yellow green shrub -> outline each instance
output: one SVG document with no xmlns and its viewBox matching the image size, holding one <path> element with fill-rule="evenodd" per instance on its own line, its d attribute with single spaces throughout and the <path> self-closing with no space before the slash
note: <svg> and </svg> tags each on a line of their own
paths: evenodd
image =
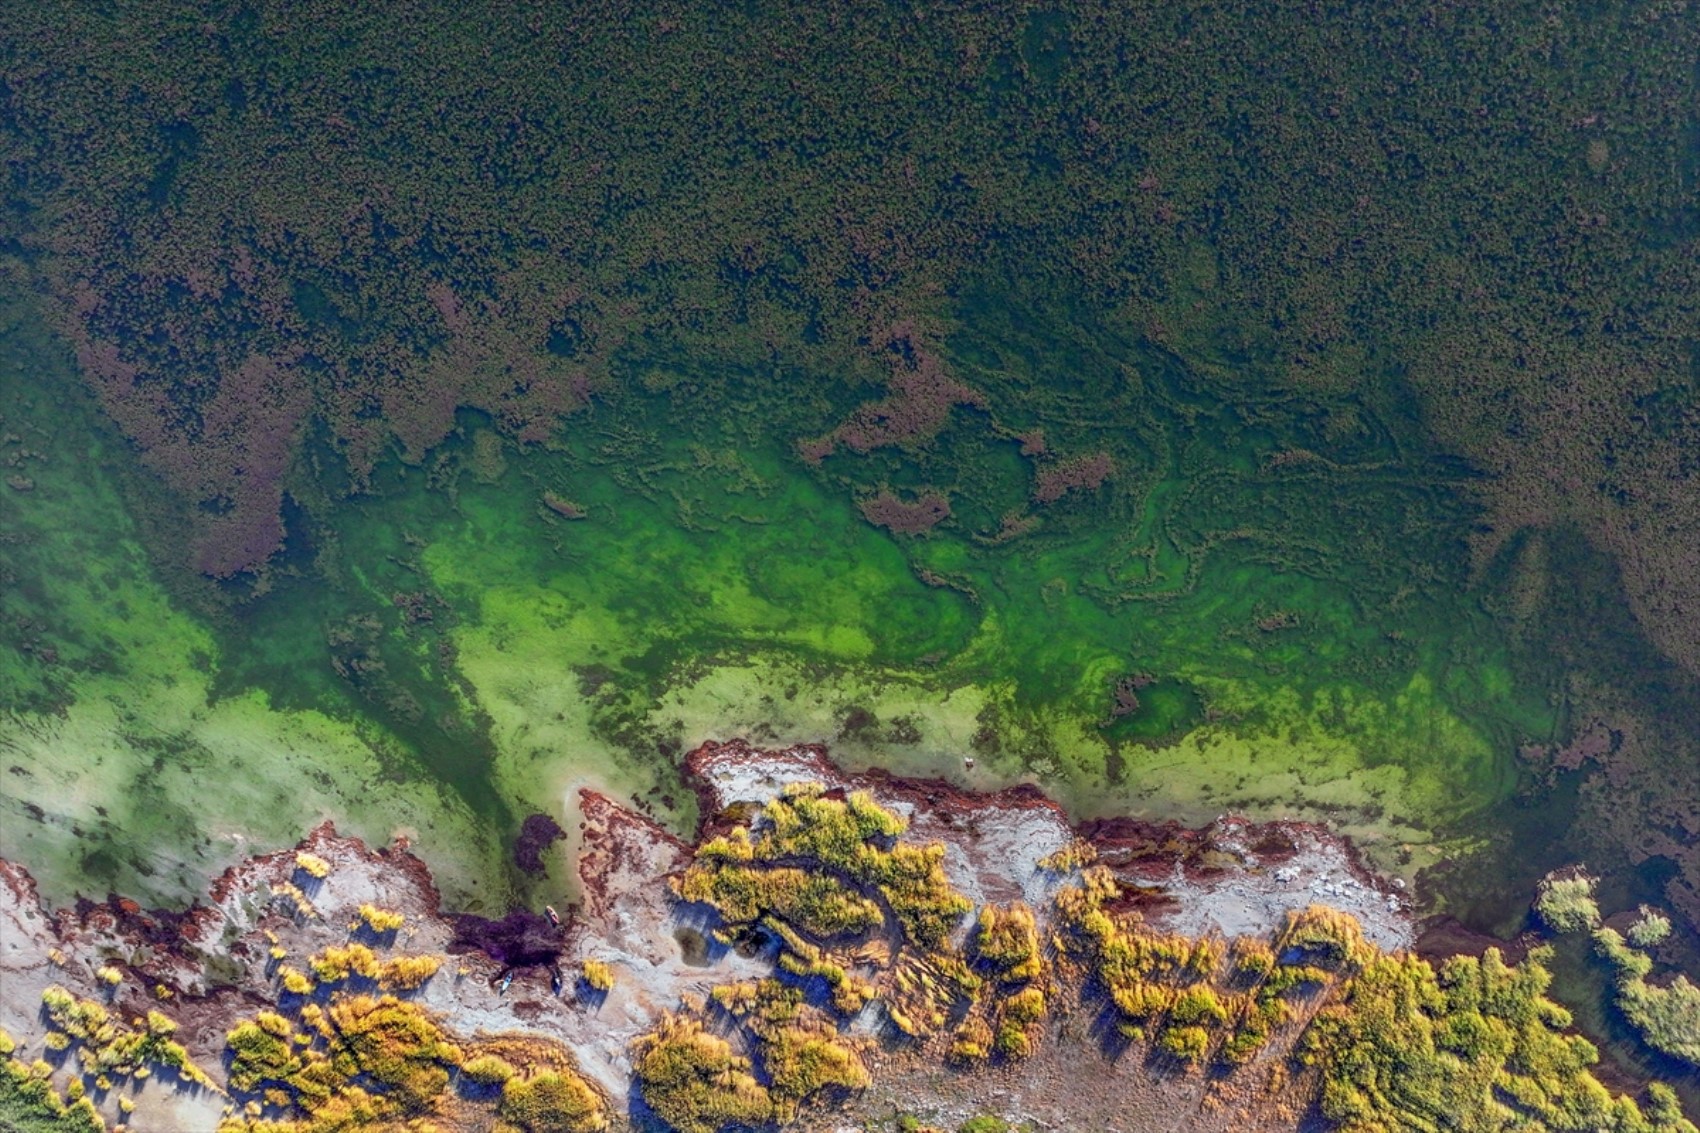
<svg viewBox="0 0 1700 1133">
<path fill-rule="evenodd" d="M 459 1051 L 420 1007 L 388 996 L 377 998 L 361 995 L 338 1000 L 327 1011 L 336 1033 L 329 1049 L 333 1061 L 350 1060 L 353 1069 L 379 1085 L 405 1113 L 417 1112 L 446 1089 L 449 1079 L 448 1067 L 459 1066 Z"/>
<path fill-rule="evenodd" d="M 1577 870 L 1569 870 L 1547 875 L 1539 884 L 1534 905 L 1535 912 L 1548 927 L 1559 933 L 1590 931 L 1600 923 L 1600 913 L 1594 897 L 1595 879 Z"/>
<path fill-rule="evenodd" d="M 879 925 L 884 918 L 877 905 L 847 888 L 843 882 L 832 877 L 793 868 L 763 868 L 698 860 L 673 884 L 680 897 L 713 905 L 724 918 L 735 924 L 753 923 L 766 915 L 776 915 L 819 938 L 864 932 Z"/>
<path fill-rule="evenodd" d="M 1158 1047 L 1165 1053 L 1184 1062 L 1195 1064 L 1202 1062 L 1209 1052 L 1210 1034 L 1201 1026 L 1169 1026 L 1164 1029 L 1158 1041 Z"/>
<path fill-rule="evenodd" d="M 319 982 L 329 984 L 339 983 L 353 976 L 376 980 L 380 971 L 380 963 L 370 948 L 356 941 L 343 946 L 331 946 L 308 960 L 314 975 Z"/>
<path fill-rule="evenodd" d="M 1551 1011 L 1544 994 L 1550 982 L 1544 950 L 1535 950 L 1521 965 L 1509 966 L 1492 948 L 1481 958 L 1453 957 L 1438 974 L 1426 961 L 1406 955 L 1376 955 L 1348 980 L 1343 998 L 1320 1011 L 1302 1039 L 1301 1057 L 1321 1069 L 1321 1112 L 1339 1127 L 1354 1133 L 1407 1128 L 1495 1129 L 1526 1128 L 1692 1132 L 1693 1127 L 1672 1114 L 1645 1116 L 1628 1099 L 1614 1098 L 1589 1070 L 1599 1056 L 1585 1039 L 1561 1033 L 1554 1024 L 1565 1015 Z"/>
<path fill-rule="evenodd" d="M 899 1030 L 912 1036 L 930 1035 L 944 1024 L 950 1012 L 962 1003 L 972 1003 L 981 987 L 981 981 L 959 957 L 941 952 L 909 952 L 904 953 L 891 971 L 888 985 L 884 992 L 887 1014 Z"/>
<path fill-rule="evenodd" d="M 303 892 L 293 883 L 285 881 L 273 883 L 270 887 L 272 896 L 284 900 L 297 916 L 310 919 L 318 917 L 318 912 Z"/>
<path fill-rule="evenodd" d="M 1092 865 L 1097 861 L 1097 850 L 1089 843 L 1076 838 L 1068 845 L 1046 856 L 1039 861 L 1040 868 L 1053 873 L 1067 873 L 1082 869 Z"/>
<path fill-rule="evenodd" d="M 854 1089 L 866 1087 L 872 1080 L 857 1046 L 842 1036 L 824 1014 L 807 1003 L 801 989 L 770 979 L 725 985 L 714 990 L 712 998 L 742 1023 L 751 1036 L 767 1079 L 774 1119 L 782 1124 L 794 1119 L 802 1102 L 817 1092 L 832 1087 Z"/>
<path fill-rule="evenodd" d="M 525 1078 L 511 1077 L 504 1083 L 499 1110 L 502 1119 L 526 1133 L 596 1133 L 607 1128 L 609 1123 L 601 1097 L 579 1076 L 569 1071 L 549 1071 Z"/>
<path fill-rule="evenodd" d="M 1287 912 L 1282 930 L 1277 934 L 1275 951 L 1283 956 L 1289 952 L 1299 952 L 1302 965 L 1329 971 L 1337 971 L 1370 958 L 1376 952 L 1363 938 L 1361 927 L 1355 918 L 1343 912 L 1322 906 L 1312 905 L 1305 909 Z"/>
<path fill-rule="evenodd" d="M 1027 906 L 1018 902 L 1004 911 L 989 904 L 981 908 L 972 944 L 976 957 L 992 968 L 998 978 L 1011 981 L 1029 980 L 1038 977 L 1042 970 L 1036 917 Z"/>
<path fill-rule="evenodd" d="M 253 1019 L 240 1023 L 227 1034 L 227 1047 L 232 1057 L 229 1069 L 229 1082 L 233 1089 L 244 1092 L 254 1092 L 268 1082 L 287 1083 L 304 1066 L 292 1041 L 292 1027 L 286 1019 L 272 1012 L 262 1012 Z"/>
<path fill-rule="evenodd" d="M 817 1092 L 830 1087 L 861 1089 L 871 1084 L 871 1076 L 859 1051 L 829 1026 L 793 1024 L 776 1028 L 762 1036 L 761 1055 L 763 1066 L 770 1077 L 769 1087 L 776 1122 L 787 1123 L 796 1117 L 801 1103 Z"/>
<path fill-rule="evenodd" d="M 684 1016 L 666 1016 L 656 1028 L 633 1042 L 633 1066 L 641 1096 L 649 1107 L 679 1133 L 713 1133 L 735 1122 L 758 1127 L 774 1118 L 774 1105 L 768 1090 L 752 1075 L 750 1061 L 736 1054 L 728 1042 L 704 1030 L 699 1022 Z"/>
<path fill-rule="evenodd" d="M 477 1084 L 486 1086 L 501 1085 L 519 1073 L 509 1062 L 497 1055 L 485 1054 L 465 1061 L 460 1068 L 461 1075 Z"/>
<path fill-rule="evenodd" d="M 1003 1001 L 1001 1008 L 1001 1017 L 1019 1025 L 1024 1026 L 1040 1021 L 1045 1016 L 1046 1004 L 1044 993 L 1038 987 L 1027 987 L 1013 994 Z"/>
<path fill-rule="evenodd" d="M 994 1033 L 989 1023 L 977 1014 L 964 1019 L 953 1033 L 949 1056 L 953 1060 L 961 1062 L 972 1062 L 986 1059 L 990 1054 L 994 1041 Z"/>
<path fill-rule="evenodd" d="M 845 1015 L 853 1015 L 859 1011 L 878 994 L 873 986 L 851 975 L 841 966 L 826 957 L 819 948 L 800 941 L 800 947 L 782 952 L 778 961 L 781 969 L 801 977 L 812 977 L 822 979 L 831 990 L 834 1009 Z"/>
<path fill-rule="evenodd" d="M 1234 979 L 1241 984 L 1254 983 L 1268 975 L 1274 968 L 1276 960 L 1274 950 L 1267 942 L 1249 937 L 1242 937 L 1235 940 L 1229 954 L 1229 964 Z"/>
<path fill-rule="evenodd" d="M 1175 989 L 1163 985 L 1129 982 L 1113 988 L 1111 993 L 1113 1002 L 1120 1013 L 1129 1019 L 1142 1020 L 1159 1016 L 1167 1011 L 1175 996 Z"/>
<path fill-rule="evenodd" d="M 66 1050 L 74 1043 L 80 1044 L 76 1054 L 83 1072 L 90 1075 L 140 1076 L 149 1065 L 170 1068 L 186 1080 L 210 1087 L 211 1079 L 190 1059 L 185 1048 L 171 1039 L 177 1025 L 158 1011 L 149 1011 L 145 1019 L 136 1017 L 129 1026 L 95 1001 L 80 999 L 56 984 L 43 992 L 43 1008 L 50 1024 L 56 1029 L 48 1034 L 51 1049 Z"/>
<path fill-rule="evenodd" d="M 419 1116 L 431 1112 L 461 1060 L 460 1053 L 421 1007 L 392 998 L 357 995 L 335 999 L 327 1009 L 310 1003 L 299 1011 L 300 1030 L 279 1013 L 264 1011 L 234 1027 L 227 1037 L 231 1088 L 243 1093 L 260 1093 L 274 1106 L 281 1096 L 309 1116 L 312 1129 L 364 1128 L 394 1118 Z M 264 1127 L 245 1123 L 240 1128 L 256 1130 Z"/>
<path fill-rule="evenodd" d="M 318 880 L 322 880 L 327 877 L 331 871 L 331 865 L 324 859 L 307 851 L 298 851 L 295 855 L 295 864 L 298 869 L 311 878 Z"/>
<path fill-rule="evenodd" d="M 420 986 L 440 969 L 441 959 L 432 955 L 415 955 L 392 958 L 381 966 L 378 977 L 381 987 L 387 989 L 412 990 Z"/>
<path fill-rule="evenodd" d="M 890 844 L 908 828 L 905 821 L 859 792 L 844 800 L 826 799 L 816 785 L 798 785 L 768 803 L 761 812 L 759 837 L 742 827 L 705 845 L 676 887 L 683 898 L 710 902 L 734 923 L 749 923 L 770 913 L 819 938 L 869 931 L 881 922 L 880 909 L 855 890 L 859 887 L 877 888 L 911 941 L 928 948 L 939 946 L 973 905 L 952 889 L 942 868 L 943 847 Z"/>
<path fill-rule="evenodd" d="M 309 995 L 316 989 L 316 982 L 304 973 L 292 967 L 284 966 L 279 969 L 278 974 L 282 985 L 288 992 L 298 995 Z"/>
<path fill-rule="evenodd" d="M 380 935 L 398 930 L 405 925 L 406 917 L 401 913 L 380 908 L 368 903 L 363 903 L 358 910 L 358 920 L 375 933 Z"/>
</svg>

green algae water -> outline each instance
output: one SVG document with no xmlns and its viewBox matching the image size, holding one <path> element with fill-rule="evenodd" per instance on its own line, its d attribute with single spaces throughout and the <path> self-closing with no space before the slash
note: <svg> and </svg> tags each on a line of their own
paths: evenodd
<svg viewBox="0 0 1700 1133">
<path fill-rule="evenodd" d="M 168 899 L 194 891 L 193 875 L 246 849 L 284 845 L 323 816 L 377 839 L 410 832 L 455 899 L 499 904 L 511 886 L 560 890 L 564 870 L 538 882 L 515 876 L 503 849 L 521 817 L 536 810 L 570 819 L 578 785 L 630 796 L 681 828 L 695 817 L 675 771 L 681 752 L 708 738 L 830 743 L 840 758 L 987 787 L 1033 780 L 1083 814 L 1128 813 L 1203 821 L 1224 810 L 1325 818 L 1361 839 L 1382 864 L 1412 870 L 1487 836 L 1486 811 L 1516 792 L 1515 746 L 1556 734 L 1546 675 L 1512 648 L 1468 580 L 1463 541 L 1472 517 L 1458 469 L 1428 452 L 1395 391 L 1380 402 L 1261 389 L 1256 361 L 1188 360 L 1153 348 L 1082 305 L 1046 307 L 988 283 L 958 301 L 947 347 L 951 370 L 984 394 L 928 442 L 801 460 L 797 439 L 826 432 L 860 397 L 799 404 L 786 390 L 831 376 L 766 372 L 670 343 L 622 359 L 631 379 L 547 444 L 520 451 L 475 413 L 422 466 L 387 460 L 364 490 L 351 493 L 329 445 L 312 445 L 287 499 L 288 543 L 268 590 L 219 610 L 172 599 L 140 548 L 125 452 L 61 403 L 68 362 L 24 313 L 8 330 L 8 366 L 28 391 L 9 429 L 48 436 L 31 492 L 12 492 L 10 624 L 36 652 L 13 657 L 6 744 L 29 768 L 8 778 L 5 854 L 37 862 L 56 893 L 110 887 Z M 1039 505 L 1022 439 L 1039 431 L 1065 451 L 1108 454 L 1114 474 Z M 920 535 L 898 535 L 869 523 L 857 505 L 879 491 L 947 496 L 951 518 Z"/>
<path fill-rule="evenodd" d="M 1700 570 L 1700 370 L 1693 296 L 1700 293 L 1700 25 L 1677 5 L 1285 6 L 1102 5 L 574 7 L 571 18 L 417 0 L 330 13 L 305 5 L 40 3 L 0 8 L 0 610 L 0 856 L 28 867 L 52 903 L 110 892 L 180 907 L 224 867 L 329 821 L 373 844 L 408 838 L 456 911 L 570 902 L 579 788 L 608 791 L 684 833 L 699 817 L 678 765 L 704 739 L 827 743 L 837 759 L 986 789 L 1033 782 L 1076 813 L 1204 822 L 1226 811 L 1325 821 L 1464 927 L 1509 939 L 1525 928 L 1535 878 L 1581 860 L 1619 911 L 1645 900 L 1700 924 Z M 1603 975 L 1571 941 L 1559 950 L 1559 991 L 1632 1076 L 1655 1070 L 1604 998 Z M 518 870 L 512 836 L 538 811 L 570 832 L 539 877 Z M 1668 969 L 1700 967 L 1692 932 L 1660 954 Z"/>
</svg>

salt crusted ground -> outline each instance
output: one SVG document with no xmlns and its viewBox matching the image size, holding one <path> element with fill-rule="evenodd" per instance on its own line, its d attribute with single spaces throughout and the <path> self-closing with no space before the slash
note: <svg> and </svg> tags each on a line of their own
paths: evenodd
<svg viewBox="0 0 1700 1133">
<path fill-rule="evenodd" d="M 1296 824 L 1251 825 L 1230 815 L 1202 830 L 1114 820 L 1073 829 L 1062 810 L 1031 788 L 971 796 L 941 783 L 841 772 L 817 746 L 765 751 L 737 742 L 705 745 L 687 757 L 687 774 L 700 797 L 706 835 L 797 781 L 871 791 L 878 802 L 910 819 L 910 839 L 944 842 L 951 882 L 977 903 L 1023 900 L 1042 912 L 1057 878 L 1038 862 L 1083 836 L 1117 874 L 1137 887 L 1143 912 L 1154 925 L 1185 934 L 1265 934 L 1276 928 L 1286 910 L 1320 902 L 1355 914 L 1371 940 L 1385 948 L 1409 947 L 1413 928 L 1402 899 L 1359 867 L 1347 846 L 1318 828 Z M 300 846 L 331 863 L 329 878 L 315 883 L 297 868 L 295 849 L 251 859 L 218 877 L 205 902 L 179 917 L 150 913 L 120 899 L 48 912 L 21 866 L 0 861 L 0 1025 L 20 1041 L 25 1060 L 42 1054 L 41 992 L 55 982 L 83 996 L 107 998 L 95 970 L 112 963 L 126 976 L 111 998 L 126 1017 L 159 1007 L 180 1021 L 179 1037 L 202 1067 L 221 1081 L 224 1034 L 235 1022 L 277 998 L 269 931 L 297 967 L 328 945 L 343 943 L 362 902 L 404 912 L 409 921 L 387 952 L 445 954 L 454 932 L 423 863 L 402 843 L 374 851 L 325 825 Z M 691 911 L 673 901 L 664 879 L 687 862 L 690 849 L 652 821 L 586 789 L 579 800 L 585 823 L 577 865 L 584 895 L 560 944 L 568 976 L 587 958 L 608 961 L 617 975 L 613 991 L 601 997 L 569 981 L 556 995 L 546 968 L 522 969 L 504 996 L 493 985 L 501 969 L 481 952 L 455 956 L 416 995 L 463 1035 L 518 1031 L 557 1037 L 576 1050 L 584 1072 L 622 1106 L 631 1082 L 627 1045 L 688 995 L 769 972 L 768 960 L 704 945 Z M 1032 1070 L 988 1071 L 973 1092 L 1052 1126 L 1086 1091 L 1107 1089 L 1117 1075 L 1061 1056 L 1035 1059 Z M 178 1089 L 155 1078 L 136 1094 L 130 1129 L 211 1132 L 227 1100 L 219 1094 Z M 942 1071 L 888 1052 L 873 1091 L 851 1110 L 901 1102 L 887 1090 L 963 1088 L 958 1074 L 928 1085 Z M 1202 1109 L 1202 1085 L 1177 1080 L 1142 1085 L 1154 1119 Z M 1062 1015 L 1047 1046 L 1091 1041 L 1090 1020 Z M 289 883 L 301 887 L 315 914 L 301 919 L 273 892 Z M 1162 1128 L 1218 1127 L 1165 1121 Z M 117 1097 L 103 1107 L 117 1121 Z"/>
</svg>

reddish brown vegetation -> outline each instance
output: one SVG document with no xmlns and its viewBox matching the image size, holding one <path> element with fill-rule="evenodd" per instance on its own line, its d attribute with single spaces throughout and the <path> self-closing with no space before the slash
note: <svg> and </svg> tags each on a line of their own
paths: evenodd
<svg viewBox="0 0 1700 1133">
<path fill-rule="evenodd" d="M 551 512 L 565 519 L 572 520 L 581 520 L 587 518 L 587 513 L 583 507 L 552 492 L 543 492 L 542 501 Z"/>
<path fill-rule="evenodd" d="M 1112 684 L 1111 693 L 1112 704 L 1111 709 L 1111 718 L 1120 718 L 1133 714 L 1139 710 L 1141 703 L 1137 694 L 1138 690 L 1148 687 L 1155 682 L 1155 678 L 1149 673 L 1135 673 L 1117 678 Z"/>
<path fill-rule="evenodd" d="M 1110 454 L 1101 452 L 1041 465 L 1036 474 L 1032 498 L 1039 504 L 1053 503 L 1073 491 L 1092 491 L 1098 488 L 1115 473 L 1115 464 Z"/>
<path fill-rule="evenodd" d="M 149 467 L 193 505 L 192 565 L 213 577 L 224 578 L 259 567 L 281 544 L 284 534 L 281 516 L 283 480 L 311 407 L 311 393 L 291 360 L 254 355 L 219 378 L 208 377 L 205 398 L 192 408 L 171 397 L 172 388 L 121 357 L 116 345 L 80 335 L 77 357 L 107 412 L 123 425 Z"/>
<path fill-rule="evenodd" d="M 921 330 L 912 319 L 896 321 L 882 337 L 891 357 L 892 372 L 886 398 L 862 405 L 825 437 L 799 444 L 800 455 L 816 464 L 841 444 L 860 454 L 888 446 L 905 446 L 928 441 L 942 431 L 953 409 L 960 405 L 984 407 L 980 394 L 949 376 L 941 358 L 926 345 Z"/>
<path fill-rule="evenodd" d="M 132 297 L 103 295 L 85 281 L 69 285 L 60 323 L 103 406 L 137 448 L 145 465 L 185 499 L 191 528 L 190 565 L 216 579 L 262 570 L 285 538 L 281 512 L 284 478 L 309 420 L 316 415 L 328 424 L 359 486 L 392 444 L 399 443 L 402 459 L 416 463 L 453 431 L 457 409 L 470 406 L 488 412 L 505 433 L 523 443 L 539 443 L 590 396 L 587 373 L 537 348 L 552 318 L 577 295 L 531 294 L 529 288 L 469 307 L 441 282 L 427 288 L 429 303 L 447 332 L 441 348 L 390 343 L 383 375 L 368 367 L 309 378 L 305 366 L 323 366 L 328 352 L 312 346 L 315 330 L 287 298 L 290 285 L 241 254 L 211 277 L 203 264 L 192 292 L 209 299 L 227 287 L 244 295 L 257 318 L 284 330 L 292 345 L 270 352 L 233 356 L 210 329 L 217 323 L 204 304 L 189 305 L 148 328 L 164 344 L 151 355 L 136 345 L 125 307 Z M 137 285 L 148 296 L 175 286 L 169 271 Z"/>
<path fill-rule="evenodd" d="M 690 859 L 690 852 L 684 843 L 653 820 L 624 808 L 595 790 L 581 789 L 579 795 L 583 826 L 583 844 L 578 865 L 582 885 L 581 914 L 591 920 L 605 920 L 650 893 L 653 881 L 683 868 Z M 696 783 L 700 798 L 705 788 Z"/>
<path fill-rule="evenodd" d="M 876 526 L 884 527 L 896 534 L 924 534 L 951 515 L 948 497 L 936 491 L 926 492 L 911 501 L 905 501 L 888 490 L 882 490 L 878 495 L 860 502 L 858 506 L 864 518 Z"/>
</svg>

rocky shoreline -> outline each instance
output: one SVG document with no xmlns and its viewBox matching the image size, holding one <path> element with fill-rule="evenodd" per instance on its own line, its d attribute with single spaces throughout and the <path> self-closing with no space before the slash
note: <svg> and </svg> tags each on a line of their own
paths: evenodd
<svg viewBox="0 0 1700 1133">
<path fill-rule="evenodd" d="M 41 998 L 55 986 L 128 1017 L 163 1011 L 176 1023 L 176 1039 L 219 1087 L 172 1088 L 157 1080 L 103 1091 L 95 1098 L 105 1118 L 133 1129 L 213 1130 L 243 1119 L 240 1096 L 227 1096 L 227 1038 L 243 1020 L 283 1002 L 293 972 L 314 1004 L 343 994 L 304 977 L 342 949 L 370 946 L 365 964 L 421 963 L 430 971 L 398 995 L 471 1042 L 542 1042 L 599 1094 L 617 1125 L 634 1102 L 634 1052 L 645 1038 L 732 987 L 770 987 L 786 948 L 797 948 L 871 992 L 911 961 L 912 941 L 878 934 L 856 951 L 792 944 L 743 947 L 714 906 L 681 899 L 679 881 L 709 845 L 736 846 L 766 809 L 800 796 L 841 808 L 858 799 L 903 828 L 904 843 L 931 848 L 960 908 L 1035 910 L 1039 940 L 1060 949 L 1087 865 L 1103 913 L 1159 940 L 1205 942 L 1218 955 L 1251 941 L 1291 939 L 1295 918 L 1336 909 L 1369 956 L 1407 952 L 1420 936 L 1403 889 L 1369 873 L 1345 840 L 1307 822 L 1254 823 L 1228 814 L 1201 828 L 1118 819 L 1072 824 L 1063 809 L 1030 785 L 979 795 L 937 781 L 841 770 L 820 745 L 768 750 L 733 741 L 704 744 L 685 757 L 685 776 L 700 801 L 701 827 L 689 844 L 635 810 L 591 789 L 580 789 L 579 902 L 556 924 L 540 910 L 513 912 L 510 925 L 446 912 L 426 866 L 404 839 L 376 850 L 323 824 L 292 849 L 253 857 L 218 876 L 205 899 L 181 914 L 150 911 L 120 897 L 48 910 L 23 866 L 0 861 L 0 1026 L 17 1040 L 19 1061 L 49 1051 Z M 1137 1094 L 1159 1114 L 1178 1104 L 1189 1116 L 1161 1127 L 1207 1129 L 1282 1125 L 1266 1091 L 1167 1070 L 1157 1074 L 1067 1053 L 1097 1046 L 1089 967 L 1058 954 L 1047 994 L 1058 1006 L 1030 1029 L 1038 1052 L 1030 1062 L 993 1059 L 973 1086 L 934 1049 L 946 1036 L 890 1042 L 894 1006 L 879 998 L 843 1017 L 840 1035 L 866 1058 L 878 1081 L 822 1112 L 838 1122 L 892 1103 L 907 1089 L 945 1090 L 964 1113 L 994 1094 L 1047 1129 L 1066 1117 L 1074 1091 L 1104 1088 L 1092 1075 L 1113 1077 L 1124 1106 Z M 973 917 L 958 914 L 939 955 L 971 955 Z M 1299 1030 L 1290 1026 L 1252 1059 L 1266 1070 L 1291 1052 Z M 1328 992 L 1276 1013 L 1290 1022 L 1310 1019 Z M 53 1076 L 61 1089 L 75 1076 L 67 1060 Z M 809 1127 L 812 1109 L 790 1118 Z"/>
</svg>

